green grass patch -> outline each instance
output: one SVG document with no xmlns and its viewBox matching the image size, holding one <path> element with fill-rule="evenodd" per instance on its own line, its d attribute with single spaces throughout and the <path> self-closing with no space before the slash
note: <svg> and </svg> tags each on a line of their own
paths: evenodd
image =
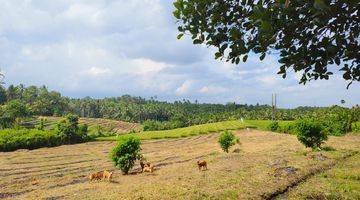
<svg viewBox="0 0 360 200">
<path fill-rule="evenodd" d="M 359 153 L 346 160 L 342 161 L 333 168 L 329 170 L 315 176 L 302 183 L 298 187 L 288 193 L 287 199 L 359 199 L 360 195 L 360 171 L 358 165 L 360 159 L 360 155 Z"/>
<path fill-rule="evenodd" d="M 246 120 L 245 123 L 251 126 L 256 127 L 261 130 L 265 130 L 268 131 L 269 129 L 269 125 L 274 121 L 270 120 Z M 294 123 L 294 121 L 277 121 L 279 126 L 278 130 L 276 132 L 284 133 L 293 134 L 292 130 L 292 126 Z"/>
</svg>

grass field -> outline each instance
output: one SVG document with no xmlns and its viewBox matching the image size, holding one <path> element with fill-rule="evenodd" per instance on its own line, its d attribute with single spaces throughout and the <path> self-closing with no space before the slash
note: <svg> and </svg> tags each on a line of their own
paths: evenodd
<svg viewBox="0 0 360 200">
<path fill-rule="evenodd" d="M 301 184 L 295 189 L 289 191 L 288 195 L 288 199 L 360 199 L 360 154 L 356 154 L 356 155 L 337 165 L 331 169 L 325 172 L 320 173 Z"/>
<path fill-rule="evenodd" d="M 304 199 L 314 194 L 329 199 L 334 193 L 341 199 L 359 199 L 358 183 L 360 175 L 359 168 L 359 162 L 360 136 L 352 133 L 342 137 L 330 137 L 326 145 L 336 149 L 331 151 L 313 152 L 305 148 L 299 143 L 294 135 L 282 134 L 256 130 L 246 130 L 235 131 L 241 142 L 240 146 L 234 146 L 231 151 L 239 147 L 241 153 L 223 153 L 217 143 L 218 133 L 213 133 L 184 138 L 143 141 L 142 152 L 156 167 L 156 171 L 152 173 L 138 173 L 139 169 L 138 165 L 132 170 L 132 174 L 125 176 L 113 167 L 108 155 L 115 142 L 111 141 L 96 142 L 39 149 L 30 151 L 26 150 L 4 153 L 0 153 L 0 198 L 23 199 L 256 199 L 279 198 Z M 115 171 L 114 182 L 99 181 L 89 182 L 87 176 L 92 172 L 106 169 Z M 200 172 L 197 168 L 196 163 L 199 158 L 207 160 L 209 170 Z"/>
<path fill-rule="evenodd" d="M 254 126 L 260 129 L 261 130 L 267 130 L 269 125 L 272 121 L 270 120 L 246 120 L 246 123 L 250 125 Z M 295 121 L 276 121 L 278 122 L 280 127 L 285 126 L 291 124 L 295 123 L 293 122 Z"/>
<path fill-rule="evenodd" d="M 119 137 L 125 137 L 129 135 L 133 135 L 138 137 L 142 140 L 156 139 L 177 138 L 193 136 L 204 134 L 205 134 L 227 130 L 234 130 L 243 129 L 247 127 L 256 127 L 249 124 L 242 122 L 239 120 L 234 120 L 232 121 L 228 121 L 212 123 L 205 124 L 192 126 L 188 127 L 169 130 L 159 131 L 149 131 L 131 134 L 125 134 L 118 137 L 116 136 L 110 137 L 101 137 L 97 138 L 97 140 L 102 141 L 108 141 L 115 140 L 119 139 Z"/>
</svg>

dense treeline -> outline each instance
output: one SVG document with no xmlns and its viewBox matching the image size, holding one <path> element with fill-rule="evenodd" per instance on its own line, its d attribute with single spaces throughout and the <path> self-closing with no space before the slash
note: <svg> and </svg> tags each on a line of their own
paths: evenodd
<svg viewBox="0 0 360 200">
<path fill-rule="evenodd" d="M 70 113 L 78 115 L 82 117 L 103 118 L 107 118 L 121 120 L 131 122 L 137 122 L 144 123 L 144 130 L 155 130 L 168 129 L 187 126 L 197 124 L 243 118 L 246 119 L 271 119 L 272 115 L 272 108 L 268 105 L 244 105 L 232 103 L 225 104 L 201 104 L 197 102 L 193 103 L 187 100 L 180 101 L 176 101 L 172 103 L 159 101 L 153 98 L 147 100 L 140 97 L 132 97 L 128 95 L 114 98 L 94 99 L 88 97 L 80 99 L 72 99 L 67 97 L 63 97 L 59 92 L 54 91 L 50 91 L 44 86 L 40 87 L 19 85 L 17 86 L 11 85 L 7 88 L 0 87 L 0 103 L 4 104 L 0 109 L 2 128 L 7 127 L 6 123 L 21 117 L 29 115 L 60 116 Z M 276 120 L 292 120 L 322 112 L 328 108 L 304 107 L 300 107 L 293 109 L 277 109 L 276 116 Z M 357 106 L 352 112 L 359 111 Z M 21 112 L 11 111 L 20 109 Z M 350 112 L 350 109 L 345 108 L 343 109 Z M 353 120 L 358 121 L 358 118 Z"/>
</svg>

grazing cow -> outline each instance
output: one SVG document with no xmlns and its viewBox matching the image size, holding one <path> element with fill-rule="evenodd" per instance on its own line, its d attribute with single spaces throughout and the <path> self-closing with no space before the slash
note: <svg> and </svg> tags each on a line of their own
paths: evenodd
<svg viewBox="0 0 360 200">
<path fill-rule="evenodd" d="M 200 161 L 197 161 L 197 163 L 199 170 L 204 169 L 202 170 L 207 170 L 207 162 L 204 160 Z"/>
</svg>

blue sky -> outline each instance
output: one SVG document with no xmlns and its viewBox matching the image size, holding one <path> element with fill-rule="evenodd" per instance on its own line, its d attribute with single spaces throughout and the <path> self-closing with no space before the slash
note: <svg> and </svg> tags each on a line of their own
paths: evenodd
<svg viewBox="0 0 360 200">
<path fill-rule="evenodd" d="M 348 106 L 360 103 L 360 84 L 355 82 L 348 91 L 340 75 L 333 76 L 330 81 L 315 81 L 305 86 L 298 84 L 299 75 L 291 72 L 286 80 L 276 74 L 279 66 L 276 57 L 268 56 L 262 62 L 254 55 L 249 57 L 248 62 L 237 65 L 214 60 L 213 49 L 198 45 L 194 46 L 189 38 L 176 39 L 177 31 L 175 20 L 172 16 L 172 1 L 165 0 L 38 0 L 0 0 L 0 69 L 5 75 L 5 84 L 46 85 L 51 89 L 59 91 L 66 96 L 75 97 L 89 96 L 99 98 L 127 94 L 144 97 L 157 96 L 158 99 L 171 101 L 186 98 L 194 101 L 223 103 L 232 102 L 254 104 L 271 104 L 271 93 L 278 93 L 280 107 L 293 107 L 302 105 L 323 106 L 339 104 L 341 99 L 346 100 Z"/>
</svg>

